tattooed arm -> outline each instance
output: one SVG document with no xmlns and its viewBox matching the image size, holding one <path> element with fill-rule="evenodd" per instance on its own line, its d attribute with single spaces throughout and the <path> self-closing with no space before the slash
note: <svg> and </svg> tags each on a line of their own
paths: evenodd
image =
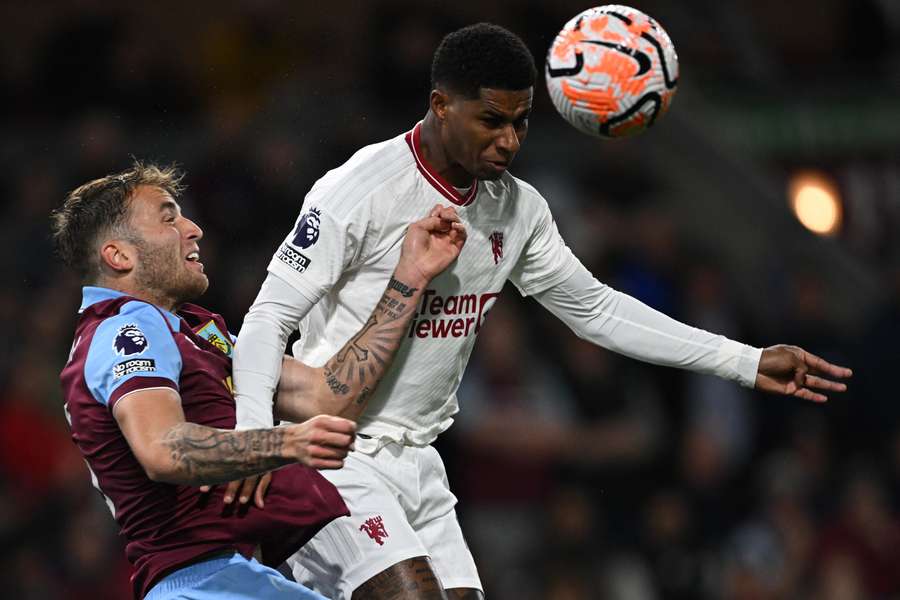
<svg viewBox="0 0 900 600">
<path fill-rule="evenodd" d="M 333 414 L 355 419 L 363 412 L 371 395 L 393 358 L 424 287 L 457 258 L 466 240 L 466 233 L 454 208 L 437 205 L 430 212 L 428 217 L 410 225 L 402 245 L 401 257 L 385 292 L 365 325 L 325 366 L 316 369 L 289 358 L 284 359 L 275 403 L 277 417 L 300 423 L 316 414 Z M 239 496 L 241 503 L 246 503 L 253 496 L 257 505 L 261 508 L 270 477 L 264 476 L 232 481 L 227 487 L 224 497 L 226 505 Z"/>
<path fill-rule="evenodd" d="M 428 280 L 414 280 L 395 271 L 387 288 L 363 328 L 344 345 L 323 367 L 313 368 L 291 358 L 285 358 L 275 407 L 276 417 L 297 422 L 316 414 L 330 414 L 356 420 L 366 407 L 367 402 L 389 366 L 405 335 L 422 293 Z"/>
<path fill-rule="evenodd" d="M 355 424 L 345 419 L 323 415 L 300 424 L 276 428 L 239 431 L 217 429 L 185 421 L 179 394 L 170 388 L 154 388 L 134 392 L 121 397 L 112 411 L 130 447 L 150 479 L 174 484 L 199 485 L 222 483 L 261 473 L 297 462 L 319 469 L 340 468 L 354 438 Z"/>
<path fill-rule="evenodd" d="M 317 413 L 332 414 L 355 420 L 361 415 L 401 344 L 425 287 L 457 258 L 465 242 L 466 233 L 454 209 L 436 206 L 426 218 L 410 225 L 403 243 L 400 260 L 382 296 L 366 323 L 322 368 L 311 368 L 293 359 L 285 358 L 275 409 L 277 417 L 297 422 Z"/>
</svg>

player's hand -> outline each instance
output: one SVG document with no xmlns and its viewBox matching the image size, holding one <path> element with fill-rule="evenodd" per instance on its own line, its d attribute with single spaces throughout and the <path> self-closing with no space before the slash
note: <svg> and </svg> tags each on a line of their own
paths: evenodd
<svg viewBox="0 0 900 600">
<path fill-rule="evenodd" d="M 467 234 L 454 207 L 436 205 L 430 212 L 428 216 L 410 225 L 403 243 L 398 271 L 415 279 L 409 285 L 420 285 L 428 282 L 449 266 L 458 256 L 467 239 Z"/>
<path fill-rule="evenodd" d="M 339 417 L 326 415 L 319 415 L 302 423 L 286 426 L 290 432 L 285 450 L 287 454 L 300 463 L 316 469 L 337 469 L 342 467 L 344 459 L 352 448 L 356 430 L 356 422 Z"/>
<path fill-rule="evenodd" d="M 246 504 L 253 498 L 255 506 L 261 509 L 264 508 L 264 498 L 272 479 L 272 473 L 271 472 L 258 476 L 254 476 L 228 483 L 223 498 L 224 504 L 232 504 L 237 496 L 239 504 Z M 211 491 L 212 487 L 207 485 L 200 487 L 201 492 L 205 493 Z"/>
<path fill-rule="evenodd" d="M 833 381 L 829 378 L 847 378 L 853 375 L 850 369 L 832 364 L 796 346 L 778 345 L 764 349 L 761 356 L 756 381 L 755 388 L 767 392 L 794 396 L 816 402 L 827 402 L 827 396 L 815 390 L 842 392 L 848 388 L 844 383 Z"/>
</svg>

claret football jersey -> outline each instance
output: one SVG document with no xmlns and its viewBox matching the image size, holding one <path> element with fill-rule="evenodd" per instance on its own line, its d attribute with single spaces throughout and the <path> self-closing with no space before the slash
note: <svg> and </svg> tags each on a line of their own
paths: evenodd
<svg viewBox="0 0 900 600">
<path fill-rule="evenodd" d="M 86 287 L 70 356 L 61 374 L 66 414 L 74 440 L 89 467 L 93 483 L 102 494 L 124 537 L 127 557 L 135 566 L 133 581 L 135 597 L 142 598 L 155 581 L 172 570 L 211 553 L 234 549 L 249 557 L 259 545 L 265 562 L 277 565 L 303 545 L 322 526 L 337 516 L 349 514 L 339 494 L 316 470 L 293 464 L 276 472 L 266 497 L 264 511 L 251 506 L 238 511 L 224 508 L 222 485 L 203 495 L 197 487 L 164 483 L 149 479 L 118 426 L 112 409 L 131 393 L 156 388 L 169 388 L 179 393 L 186 421 L 231 430 L 236 422 L 231 377 L 232 338 L 222 317 L 195 305 L 182 305 L 177 315 L 105 287 Z"/>
</svg>

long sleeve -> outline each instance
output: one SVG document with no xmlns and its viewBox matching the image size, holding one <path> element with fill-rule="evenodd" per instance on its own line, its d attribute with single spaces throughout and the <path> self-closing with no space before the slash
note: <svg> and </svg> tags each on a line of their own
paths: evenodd
<svg viewBox="0 0 900 600">
<path fill-rule="evenodd" d="M 285 347 L 291 332 L 314 305 L 317 299 L 309 298 L 277 275 L 269 273 L 244 320 L 235 349 L 233 364 L 233 372 L 237 418 L 237 429 L 247 429 L 269 427 L 273 425 L 273 400 L 279 379 Z"/>
<path fill-rule="evenodd" d="M 561 282 L 536 294 L 535 298 L 546 308 L 565 323 L 580 337 L 601 346 L 633 358 L 656 364 L 683 368 L 736 381 L 746 387 L 754 387 L 762 350 L 681 323 L 649 307 L 637 300 L 600 283 L 572 254 L 569 259 L 578 263 L 570 275 Z"/>
</svg>

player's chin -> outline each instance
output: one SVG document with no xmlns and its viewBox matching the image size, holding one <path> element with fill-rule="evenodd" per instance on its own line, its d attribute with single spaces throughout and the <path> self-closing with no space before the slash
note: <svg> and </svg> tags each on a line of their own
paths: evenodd
<svg viewBox="0 0 900 600">
<path fill-rule="evenodd" d="M 507 169 L 509 165 L 503 165 L 499 163 L 487 162 L 482 165 L 478 172 L 477 177 L 480 180 L 496 180 L 500 179 Z"/>
<path fill-rule="evenodd" d="M 185 301 L 191 301 L 203 295 L 209 286 L 209 280 L 205 273 L 192 273 L 189 281 L 185 287 L 184 294 L 183 294 Z"/>
<path fill-rule="evenodd" d="M 207 274 L 201 274 L 197 285 L 198 295 L 205 293 L 209 286 L 209 280 Z"/>
</svg>

